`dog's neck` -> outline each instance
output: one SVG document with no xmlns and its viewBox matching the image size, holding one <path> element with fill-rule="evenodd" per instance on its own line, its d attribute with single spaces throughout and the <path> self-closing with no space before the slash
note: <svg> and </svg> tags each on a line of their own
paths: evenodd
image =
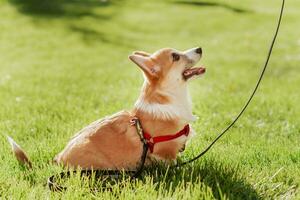
<svg viewBox="0 0 300 200">
<path fill-rule="evenodd" d="M 151 86 L 145 80 L 142 90 L 141 94 L 135 104 L 135 111 L 146 113 L 150 116 L 154 118 L 153 119 L 170 121 L 174 120 L 180 122 L 178 123 L 186 124 L 196 120 L 196 117 L 192 113 L 192 106 L 190 96 L 186 85 L 178 86 L 170 86 L 163 88 L 158 89 Z"/>
<path fill-rule="evenodd" d="M 156 88 L 151 85 L 150 87 L 149 83 L 145 82 L 143 86 L 141 94 L 135 104 L 135 107 L 133 113 L 141 122 L 144 131 L 148 133 L 153 137 L 165 135 L 175 134 L 179 131 L 182 130 L 185 125 L 195 120 L 191 110 L 191 103 L 187 86 L 181 88 L 174 86 L 165 87 L 161 88 Z M 152 155 L 159 159 L 161 158 L 175 160 L 178 152 L 184 145 L 186 141 L 185 137 L 179 140 L 173 141 L 166 143 L 160 143 L 155 146 L 154 151 Z"/>
</svg>

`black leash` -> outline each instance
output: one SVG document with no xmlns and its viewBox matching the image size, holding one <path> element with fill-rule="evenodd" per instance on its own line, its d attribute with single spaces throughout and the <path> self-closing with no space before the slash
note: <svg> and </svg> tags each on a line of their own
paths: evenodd
<svg viewBox="0 0 300 200">
<path fill-rule="evenodd" d="M 213 141 L 210 145 L 207 146 L 203 151 L 193 158 L 189 160 L 179 164 L 178 164 L 173 167 L 180 167 L 192 162 L 200 158 L 201 157 L 210 150 L 213 145 L 233 126 L 238 120 L 244 112 L 250 103 L 254 96 L 259 86 L 264 75 L 269 62 L 270 57 L 272 53 L 273 47 L 275 43 L 279 30 L 281 23 L 283 13 L 285 2 L 285 0 L 282 0 L 282 3 L 280 13 L 278 20 L 277 27 L 270 46 L 267 56 L 266 60 L 261 73 L 254 89 L 246 103 L 234 120 L 229 124 L 227 128 L 222 131 Z"/>
<path fill-rule="evenodd" d="M 138 119 L 134 119 L 138 135 L 139 135 L 140 139 L 143 144 L 143 149 L 141 157 L 141 161 L 136 171 L 130 171 L 108 170 L 84 170 L 80 171 L 80 176 L 90 176 L 95 174 L 95 178 L 100 179 L 104 182 L 120 180 L 125 174 L 128 175 L 131 180 L 139 177 L 142 172 L 144 168 L 145 163 L 148 150 L 148 146 L 146 141 L 143 135 L 143 130 L 140 122 Z M 246 103 L 241 110 L 234 120 L 229 124 L 227 128 L 222 131 L 213 141 L 211 144 L 206 147 L 203 151 L 193 158 L 187 161 L 178 164 L 172 167 L 173 168 L 177 167 L 181 167 L 194 161 L 205 155 L 218 140 L 235 124 L 245 111 L 248 106 L 252 100 L 259 86 L 264 75 L 270 59 L 273 49 L 279 30 L 281 23 L 285 2 L 285 0 L 282 0 L 282 3 L 280 13 L 278 20 L 277 27 L 270 46 L 266 60 L 261 73 L 254 89 Z M 54 181 L 58 178 L 67 178 L 74 174 L 79 173 L 76 171 L 68 171 L 66 172 L 62 172 L 56 175 L 49 177 L 47 183 L 50 190 L 55 191 L 62 191 L 68 188 L 61 186 Z"/>
</svg>

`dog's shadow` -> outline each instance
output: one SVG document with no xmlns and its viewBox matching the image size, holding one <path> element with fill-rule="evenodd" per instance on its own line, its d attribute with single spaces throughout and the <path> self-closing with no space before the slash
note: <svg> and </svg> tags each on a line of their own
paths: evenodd
<svg viewBox="0 0 300 200">
<path fill-rule="evenodd" d="M 214 198 L 221 199 L 223 195 L 230 199 L 262 199 L 252 185 L 249 184 L 241 174 L 238 166 L 234 167 L 227 165 L 211 160 L 204 160 L 200 162 L 202 163 L 191 164 L 178 168 L 166 168 L 161 165 L 157 165 L 154 167 L 148 168 L 144 174 L 145 177 L 149 176 L 153 178 L 153 182 L 157 183 L 157 187 L 162 184 L 164 184 L 166 188 L 171 190 L 175 192 L 176 188 L 184 184 L 196 184 L 200 182 L 211 189 L 213 194 Z M 147 178 L 143 178 L 144 182 Z"/>
<path fill-rule="evenodd" d="M 138 180 L 147 185 L 150 179 L 157 191 L 161 191 L 162 187 L 168 191 L 175 192 L 178 187 L 186 187 L 198 185 L 200 184 L 199 189 L 203 189 L 203 186 L 208 187 L 215 199 L 221 199 L 225 196 L 229 199 L 262 199 L 262 198 L 251 184 L 247 182 L 246 177 L 242 174 L 239 166 L 233 166 L 229 164 L 224 164 L 218 161 L 205 159 L 200 161 L 177 168 L 169 168 L 161 164 L 157 164 L 144 170 Z M 104 181 L 100 178 L 95 178 L 95 176 L 91 176 L 84 180 L 89 180 L 89 186 L 92 192 L 98 192 L 103 190 L 114 191 L 109 185 L 107 188 L 105 183 L 109 181 Z M 25 179 L 33 185 L 36 185 L 36 171 L 25 175 Z M 111 184 L 117 187 L 121 187 L 123 184 L 115 184 L 113 180 Z M 121 189 L 117 189 L 115 194 L 118 195 Z M 121 179 L 121 183 L 125 180 L 127 179 Z M 103 189 L 102 186 L 105 186 Z M 71 183 L 71 185 L 75 183 Z"/>
</svg>

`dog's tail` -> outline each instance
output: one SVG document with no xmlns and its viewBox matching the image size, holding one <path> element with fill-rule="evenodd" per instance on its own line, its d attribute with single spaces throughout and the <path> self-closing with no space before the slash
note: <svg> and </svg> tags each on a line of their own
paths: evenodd
<svg viewBox="0 0 300 200">
<path fill-rule="evenodd" d="M 26 166 L 30 168 L 32 168 L 32 164 L 25 152 L 11 137 L 7 136 L 8 141 L 10 144 L 12 148 L 12 150 L 15 156 L 19 162 L 21 164 Z"/>
</svg>

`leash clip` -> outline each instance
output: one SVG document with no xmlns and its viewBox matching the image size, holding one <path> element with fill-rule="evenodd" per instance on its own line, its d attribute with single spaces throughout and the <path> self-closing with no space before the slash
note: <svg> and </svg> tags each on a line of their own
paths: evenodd
<svg viewBox="0 0 300 200">
<path fill-rule="evenodd" d="M 143 129 L 141 125 L 140 121 L 137 117 L 133 117 L 135 118 L 131 119 L 131 124 L 134 125 L 135 125 L 136 129 L 137 132 L 140 138 L 141 142 L 145 145 L 149 144 L 148 143 L 144 136 L 143 131 Z"/>
</svg>

